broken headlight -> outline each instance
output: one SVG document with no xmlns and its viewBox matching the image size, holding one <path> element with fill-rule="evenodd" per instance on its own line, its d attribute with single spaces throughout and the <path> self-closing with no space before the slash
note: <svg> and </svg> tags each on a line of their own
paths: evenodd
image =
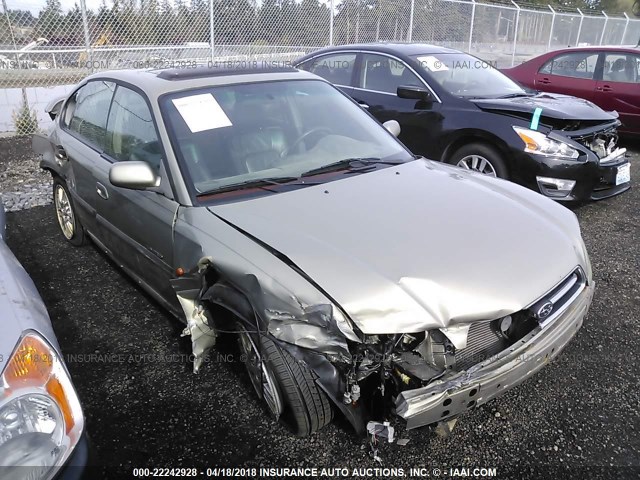
<svg viewBox="0 0 640 480">
<path fill-rule="evenodd" d="M 0 478 L 28 478 L 36 480 L 47 480 L 53 477 L 72 452 L 79 440 L 84 426 L 84 421 L 79 401 L 65 367 L 52 347 L 37 333 L 29 332 L 22 339 L 9 360 L 2 374 L 0 388 Z M 23 467 L 31 467 L 26 476 Z"/>
<path fill-rule="evenodd" d="M 514 130 L 525 144 L 524 151 L 529 153 L 558 158 L 576 160 L 579 156 L 579 152 L 568 144 L 557 140 L 552 139 L 540 132 L 521 127 L 513 126 Z"/>
</svg>

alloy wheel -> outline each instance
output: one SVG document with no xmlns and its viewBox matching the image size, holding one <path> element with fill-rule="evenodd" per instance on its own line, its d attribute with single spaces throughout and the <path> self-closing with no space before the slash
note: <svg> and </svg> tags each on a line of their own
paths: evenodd
<svg viewBox="0 0 640 480">
<path fill-rule="evenodd" d="M 71 240 L 75 233 L 75 219 L 73 210 L 69 198 L 65 189 L 60 185 L 56 185 L 54 196 L 54 200 L 57 217 L 59 225 L 63 234 L 67 240 Z"/>
<path fill-rule="evenodd" d="M 278 419 L 283 411 L 283 402 L 273 374 L 261 357 L 253 339 L 243 327 L 240 327 L 239 339 L 239 343 L 242 355 L 241 358 L 245 365 L 251 381 L 254 388 L 259 397 L 265 401 L 271 413 Z"/>
<path fill-rule="evenodd" d="M 498 177 L 496 171 L 494 167 L 489 160 L 480 155 L 475 154 L 473 155 L 469 155 L 464 157 L 458 161 L 457 166 L 463 168 L 481 173 L 487 175 L 494 177 Z"/>
</svg>

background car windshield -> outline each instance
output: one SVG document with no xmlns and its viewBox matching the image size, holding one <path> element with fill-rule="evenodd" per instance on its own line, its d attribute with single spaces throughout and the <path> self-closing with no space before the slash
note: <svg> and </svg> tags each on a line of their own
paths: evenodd
<svg viewBox="0 0 640 480">
<path fill-rule="evenodd" d="M 298 177 L 303 173 L 347 158 L 358 157 L 375 157 L 383 160 L 406 161 L 413 159 L 407 150 L 361 109 L 333 87 L 321 81 L 308 80 L 304 81 L 282 81 L 224 86 L 177 93 L 163 100 L 163 114 L 174 133 L 174 148 L 185 163 L 197 193 L 208 192 L 243 182 L 284 177 Z"/>
<path fill-rule="evenodd" d="M 503 74 L 488 63 L 470 55 L 459 53 L 453 54 L 429 54 L 413 56 L 430 77 L 441 85 L 445 90 L 454 95 L 462 97 L 487 98 L 495 98 L 526 93 L 518 84 Z"/>
</svg>

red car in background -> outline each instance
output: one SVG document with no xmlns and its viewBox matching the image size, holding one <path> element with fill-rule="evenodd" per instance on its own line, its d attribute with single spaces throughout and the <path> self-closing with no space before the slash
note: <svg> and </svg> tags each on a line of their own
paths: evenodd
<svg viewBox="0 0 640 480">
<path fill-rule="evenodd" d="M 620 133 L 640 135 L 640 47 L 610 47 L 594 46 L 571 48 L 553 51 L 537 57 L 512 68 L 502 70 L 505 74 L 527 87 L 540 91 L 566 94 L 583 98 L 591 101 L 606 111 L 614 110 L 618 112 L 623 125 L 619 129 Z"/>
</svg>

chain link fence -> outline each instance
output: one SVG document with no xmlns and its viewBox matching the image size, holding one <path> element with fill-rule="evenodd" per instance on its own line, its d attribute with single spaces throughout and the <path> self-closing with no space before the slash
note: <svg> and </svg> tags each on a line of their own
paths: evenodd
<svg viewBox="0 0 640 480">
<path fill-rule="evenodd" d="M 0 132 L 11 130 L 26 134 L 47 119 L 42 108 L 55 95 L 65 92 L 89 73 L 106 69 L 135 68 L 192 67 L 215 64 L 246 65 L 282 65 L 318 48 L 333 44 L 385 41 L 407 41 L 431 43 L 468 51 L 501 67 L 515 64 L 551 49 L 576 45 L 637 44 L 640 37 L 640 20 L 620 16 L 528 6 L 514 2 L 502 4 L 460 0 L 101 0 L 82 0 L 72 5 L 70 0 L 4 0 L 0 19 Z"/>
</svg>

